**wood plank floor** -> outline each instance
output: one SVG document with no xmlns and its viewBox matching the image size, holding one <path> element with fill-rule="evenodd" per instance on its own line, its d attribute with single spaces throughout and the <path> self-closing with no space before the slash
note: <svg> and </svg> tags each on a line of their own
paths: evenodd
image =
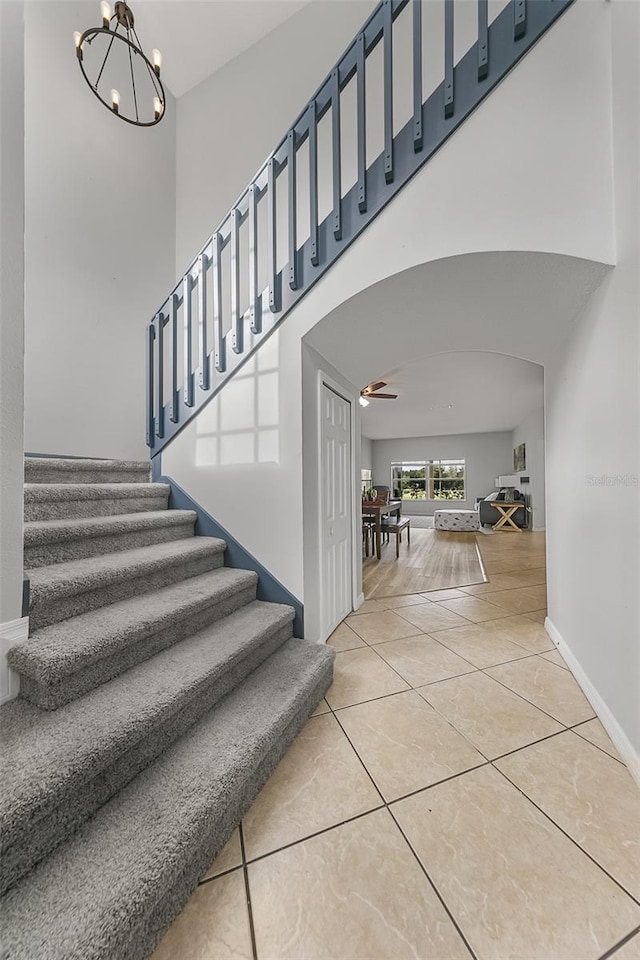
<svg viewBox="0 0 640 960">
<path fill-rule="evenodd" d="M 411 530 L 411 544 L 407 545 L 405 534 L 400 547 L 400 557 L 395 559 L 395 539 L 383 547 L 382 557 L 380 561 L 370 557 L 363 561 L 363 591 L 366 599 L 424 592 L 485 582 L 475 534 L 415 528 Z"/>
</svg>

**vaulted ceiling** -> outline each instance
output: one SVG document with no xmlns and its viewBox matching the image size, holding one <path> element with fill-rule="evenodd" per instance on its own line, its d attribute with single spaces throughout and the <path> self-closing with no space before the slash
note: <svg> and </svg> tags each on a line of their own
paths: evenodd
<svg viewBox="0 0 640 960">
<path fill-rule="evenodd" d="M 178 98 L 256 43 L 306 6 L 312 0 L 134 0 L 133 4 L 137 30 L 145 49 L 158 48 L 163 54 L 163 79 L 173 95 Z"/>
</svg>

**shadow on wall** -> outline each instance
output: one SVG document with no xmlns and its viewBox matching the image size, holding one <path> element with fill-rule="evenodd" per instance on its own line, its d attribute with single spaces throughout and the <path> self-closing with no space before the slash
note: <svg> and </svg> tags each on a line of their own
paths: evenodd
<svg viewBox="0 0 640 960">
<path fill-rule="evenodd" d="M 276 332 L 226 385 L 224 390 L 212 400 L 207 409 L 196 420 L 195 463 L 197 467 L 226 466 L 254 463 L 280 463 L 279 384 L 278 336 Z"/>
</svg>

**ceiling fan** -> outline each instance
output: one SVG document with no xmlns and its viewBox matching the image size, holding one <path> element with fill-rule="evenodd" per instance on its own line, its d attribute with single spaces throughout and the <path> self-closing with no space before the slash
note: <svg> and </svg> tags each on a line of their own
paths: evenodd
<svg viewBox="0 0 640 960">
<path fill-rule="evenodd" d="M 391 393 L 380 392 L 383 388 L 387 386 L 387 382 L 383 381 L 377 381 L 369 384 L 360 391 L 360 400 L 361 404 L 366 406 L 370 399 L 396 399 L 398 395 Z"/>
</svg>

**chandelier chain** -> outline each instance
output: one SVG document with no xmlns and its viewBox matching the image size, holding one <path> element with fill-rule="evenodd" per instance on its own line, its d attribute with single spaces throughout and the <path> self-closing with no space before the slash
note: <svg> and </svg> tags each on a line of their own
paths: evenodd
<svg viewBox="0 0 640 960">
<path fill-rule="evenodd" d="M 135 81 L 133 67 L 132 55 L 131 51 L 131 47 L 129 45 L 128 49 L 130 69 L 131 74 L 133 97 L 134 101 L 134 105 L 136 116 L 136 121 L 139 122 L 139 117 L 137 101 Z"/>
<path fill-rule="evenodd" d="M 113 44 L 117 33 L 119 28 L 119 24 L 117 24 L 114 31 L 113 36 L 112 36 L 106 53 L 99 73 L 94 86 L 95 86 L 96 91 L 103 72 Z"/>
<path fill-rule="evenodd" d="M 160 87 L 156 73 L 151 68 L 145 57 L 144 62 L 155 89 L 157 95 L 163 99 L 163 93 Z M 138 48 L 142 49 L 135 27 L 133 27 L 132 32 L 135 38 Z"/>
</svg>

